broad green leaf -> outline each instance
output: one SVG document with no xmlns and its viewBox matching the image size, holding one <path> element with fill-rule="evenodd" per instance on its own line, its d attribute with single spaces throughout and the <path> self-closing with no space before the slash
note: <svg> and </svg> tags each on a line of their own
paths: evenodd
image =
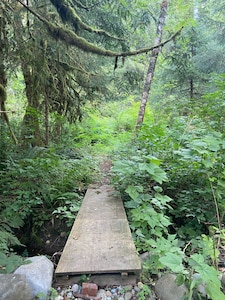
<svg viewBox="0 0 225 300">
<path fill-rule="evenodd" d="M 159 221 L 153 218 L 148 218 L 148 220 L 146 220 L 151 228 L 155 228 L 156 224 L 157 225 L 158 222 Z"/>
<path fill-rule="evenodd" d="M 166 227 L 167 228 L 170 224 L 171 226 L 171 223 L 168 217 L 166 217 L 162 215 L 161 214 L 160 220 L 160 224 L 164 226 L 162 227 Z"/>
<path fill-rule="evenodd" d="M 129 185 L 125 191 L 130 197 L 132 199 L 135 201 L 136 200 L 139 198 L 140 198 L 140 193 L 144 192 L 143 191 L 143 187 L 141 186 L 135 186 Z"/>
<path fill-rule="evenodd" d="M 186 160 L 191 159 L 192 161 L 193 157 L 193 151 L 189 149 L 182 149 L 174 151 L 175 154 L 177 154 L 182 157 Z"/>
<path fill-rule="evenodd" d="M 144 157 L 146 158 L 150 161 L 149 162 L 154 164 L 158 166 L 160 165 L 160 160 L 157 158 L 153 156 L 149 155 Z"/>
<path fill-rule="evenodd" d="M 184 268 L 182 264 L 182 257 L 179 255 L 172 253 L 166 253 L 164 256 L 159 259 L 160 262 L 169 268 L 172 272 L 177 273 L 182 273 L 184 269 Z"/>
<path fill-rule="evenodd" d="M 176 283 L 179 287 L 180 286 L 185 283 L 185 276 L 183 274 L 179 273 L 176 278 Z"/>
<path fill-rule="evenodd" d="M 199 149 L 203 148 L 207 148 L 207 143 L 201 140 L 193 140 L 192 143 L 194 149 L 198 149 L 199 146 Z"/>
<path fill-rule="evenodd" d="M 208 295 L 209 295 L 212 300 L 225 300 L 225 296 L 223 292 L 220 290 L 221 286 L 219 285 L 217 285 L 213 282 L 208 282 L 206 286 L 206 291 Z"/>
<path fill-rule="evenodd" d="M 217 137 L 211 136 L 209 135 L 205 137 L 204 140 L 207 144 L 208 145 L 208 149 L 212 151 L 216 151 L 220 150 L 221 144 L 223 141 L 223 140 Z"/>
<path fill-rule="evenodd" d="M 218 278 L 218 272 L 212 267 L 208 265 L 204 262 L 204 258 L 202 255 L 198 254 L 195 254 L 191 255 L 191 258 L 194 262 L 194 264 L 192 263 L 194 270 L 199 273 L 202 279 L 206 284 L 206 290 L 209 295 L 212 299 L 213 300 L 225 300 L 225 296 L 221 291 L 221 283 L 219 279 Z"/>
<path fill-rule="evenodd" d="M 154 186 L 153 188 L 157 193 L 161 193 L 163 191 L 162 187 L 158 186 Z"/>
<path fill-rule="evenodd" d="M 140 163 L 139 165 L 139 169 L 142 171 L 146 171 L 149 175 L 151 175 L 154 180 L 159 183 L 162 184 L 163 181 L 167 181 L 167 176 L 165 172 L 161 168 L 156 165 L 151 163 L 149 164 L 144 163 Z"/>
<path fill-rule="evenodd" d="M 135 232 L 138 237 L 145 238 L 145 237 L 141 230 L 139 229 L 138 228 Z"/>
<path fill-rule="evenodd" d="M 126 202 L 124 203 L 126 204 L 124 204 L 126 208 L 131 208 L 129 209 L 133 208 L 137 208 L 139 205 L 139 203 L 137 201 L 131 200 Z"/>
<path fill-rule="evenodd" d="M 158 193 L 156 193 L 155 195 L 155 199 L 156 197 L 158 201 L 159 200 L 163 205 L 167 204 L 167 203 L 172 201 L 172 200 L 169 196 L 160 194 Z"/>
<path fill-rule="evenodd" d="M 141 200 L 144 202 L 148 202 L 152 199 L 150 194 L 142 194 L 141 196 Z"/>
<path fill-rule="evenodd" d="M 203 160 L 202 161 L 203 165 L 208 169 L 208 168 L 212 168 L 214 165 L 214 164 L 211 159 L 205 159 Z"/>
</svg>

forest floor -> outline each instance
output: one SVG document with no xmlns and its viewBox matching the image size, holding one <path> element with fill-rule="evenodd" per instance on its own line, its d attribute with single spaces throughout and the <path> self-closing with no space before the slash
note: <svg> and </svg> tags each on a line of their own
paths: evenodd
<svg viewBox="0 0 225 300">
<path fill-rule="evenodd" d="M 101 162 L 103 163 L 100 163 L 100 171 L 102 178 L 100 183 L 103 184 L 110 184 L 110 171 L 112 167 L 112 163 L 110 159 L 106 158 Z"/>
</svg>

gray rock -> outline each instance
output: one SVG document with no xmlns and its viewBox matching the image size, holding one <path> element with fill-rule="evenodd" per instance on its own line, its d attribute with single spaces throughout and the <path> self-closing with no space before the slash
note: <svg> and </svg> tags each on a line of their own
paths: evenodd
<svg viewBox="0 0 225 300">
<path fill-rule="evenodd" d="M 130 291 L 129 291 L 125 293 L 124 298 L 126 300 L 131 300 L 133 296 L 133 293 Z"/>
<path fill-rule="evenodd" d="M 80 288 L 81 287 L 77 284 L 73 284 L 72 288 L 71 288 L 73 292 L 74 293 L 78 293 Z"/>
<path fill-rule="evenodd" d="M 142 262 L 144 263 L 146 261 L 150 258 L 150 253 L 149 252 L 145 252 L 139 255 L 139 257 L 140 257 Z"/>
<path fill-rule="evenodd" d="M 207 295 L 206 288 L 206 284 L 205 282 L 201 280 L 201 278 L 200 274 L 196 273 L 194 274 L 193 275 L 193 280 L 194 278 L 197 282 L 198 281 L 202 283 L 197 284 L 196 288 L 199 293 L 204 297 L 208 296 Z"/>
<path fill-rule="evenodd" d="M 18 274 L 0 274 L 0 299 L 3 300 L 31 300 L 31 292 L 30 288 L 27 283 L 26 278 L 25 276 Z"/>
<path fill-rule="evenodd" d="M 67 294 L 67 298 L 69 298 L 69 299 L 73 297 L 73 292 L 71 291 L 70 290 Z"/>
<path fill-rule="evenodd" d="M 107 295 L 106 297 L 106 291 L 103 289 L 99 289 L 97 294 L 97 298 L 101 298 L 102 300 L 106 300 Z"/>
<path fill-rule="evenodd" d="M 118 289 L 115 288 L 111 289 L 111 293 L 114 294 L 118 293 L 117 292 L 117 290 Z"/>
<path fill-rule="evenodd" d="M 186 295 L 188 295 L 188 290 L 185 285 L 178 286 L 175 281 L 176 280 L 176 276 L 173 274 L 167 274 L 163 276 L 156 282 L 155 289 L 157 296 L 162 300 L 180 300 Z"/>
<path fill-rule="evenodd" d="M 107 297 L 111 297 L 112 295 L 111 291 L 106 291 L 106 295 Z"/>
<path fill-rule="evenodd" d="M 29 264 L 23 265 L 19 267 L 19 268 L 15 270 L 14 274 L 21 274 L 25 276 L 28 284 L 31 290 L 32 296 L 33 297 L 40 293 L 44 296 L 40 296 L 39 299 L 45 299 L 47 294 L 51 287 L 54 267 L 52 262 L 47 258 L 44 256 L 35 256 L 27 259 L 31 262 Z"/>
<path fill-rule="evenodd" d="M 138 288 L 141 289 L 142 289 L 144 284 L 142 282 L 138 282 L 137 285 Z"/>
<path fill-rule="evenodd" d="M 122 286 L 118 286 L 117 288 L 117 292 L 120 294 L 124 293 L 123 292 L 123 287 Z"/>
<path fill-rule="evenodd" d="M 137 286 L 136 287 L 135 285 L 134 290 L 136 293 L 140 292 L 141 289 Z"/>
</svg>

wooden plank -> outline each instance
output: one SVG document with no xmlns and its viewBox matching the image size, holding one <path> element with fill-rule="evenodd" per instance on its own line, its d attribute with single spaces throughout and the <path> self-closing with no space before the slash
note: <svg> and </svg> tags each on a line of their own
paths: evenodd
<svg viewBox="0 0 225 300">
<path fill-rule="evenodd" d="M 97 284 L 99 287 L 112 286 L 118 286 L 135 285 L 137 282 L 137 276 L 136 274 L 132 274 L 128 276 L 124 277 L 119 274 L 110 274 L 106 273 L 108 274 L 92 274 L 90 277 L 89 275 L 87 281 L 93 283 Z M 54 280 L 53 285 L 56 289 L 59 286 L 67 286 L 71 285 L 71 286 L 75 283 L 80 284 L 81 280 L 81 275 L 59 275 L 55 277 L 55 282 Z"/>
<path fill-rule="evenodd" d="M 131 233 L 122 201 L 119 197 L 114 195 L 114 191 L 109 185 L 105 185 L 98 188 L 92 187 L 88 189 L 83 201 L 79 212 L 77 216 L 57 267 L 55 272 L 56 276 L 61 275 L 92 274 L 121 273 L 125 272 L 130 273 L 139 273 L 141 270 L 141 263 L 131 236 Z"/>
</svg>

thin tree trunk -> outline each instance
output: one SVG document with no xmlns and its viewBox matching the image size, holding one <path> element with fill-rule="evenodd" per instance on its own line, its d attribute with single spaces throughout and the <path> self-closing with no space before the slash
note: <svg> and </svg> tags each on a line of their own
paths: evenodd
<svg viewBox="0 0 225 300">
<path fill-rule="evenodd" d="M 151 53 L 151 57 L 149 65 L 142 95 L 142 98 L 139 110 L 138 117 L 136 125 L 135 130 L 137 130 L 143 122 L 145 113 L 146 106 L 153 78 L 157 60 L 159 53 L 160 49 L 159 47 L 154 49 L 153 49 Z M 155 44 L 156 45 L 160 44 L 162 40 L 162 34 L 166 16 L 168 4 L 169 0 L 163 0 L 162 4 L 161 5 L 161 10 L 160 15 L 158 20 Z"/>
<path fill-rule="evenodd" d="M 192 77 L 190 80 L 190 100 L 193 100 L 194 98 L 194 82 Z"/>
<path fill-rule="evenodd" d="M 191 75 L 190 82 L 190 100 L 194 100 L 194 82 L 193 75 Z M 191 54 L 192 60 L 193 58 L 196 54 L 195 48 L 192 42 L 191 49 Z"/>
<path fill-rule="evenodd" d="M 47 95 L 45 97 L 45 146 L 48 147 L 49 143 L 49 107 Z"/>
</svg>

